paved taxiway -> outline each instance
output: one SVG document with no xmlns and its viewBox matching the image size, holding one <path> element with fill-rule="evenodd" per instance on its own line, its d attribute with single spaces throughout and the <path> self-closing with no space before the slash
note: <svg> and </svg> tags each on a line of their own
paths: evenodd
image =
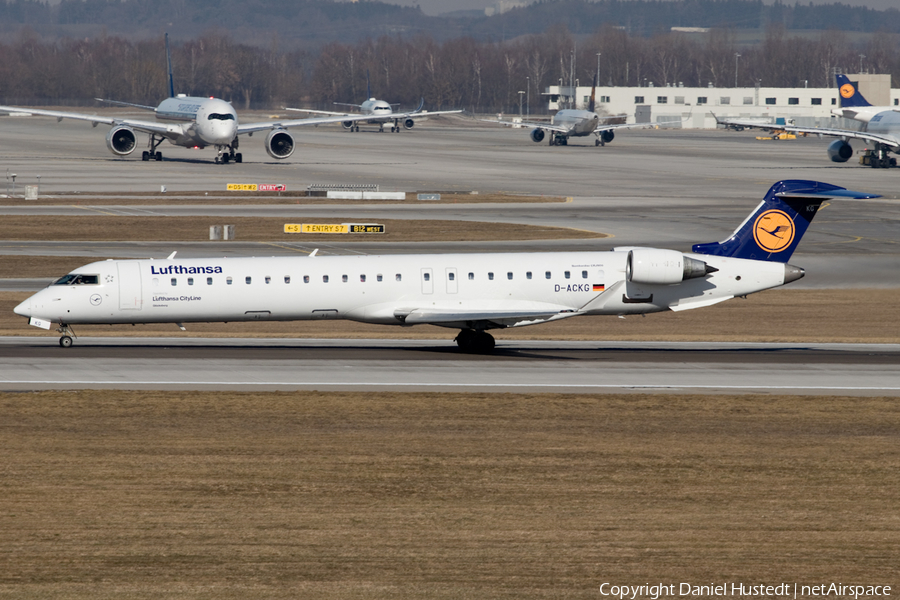
<svg viewBox="0 0 900 600">
<path fill-rule="evenodd" d="M 493 356 L 460 354 L 448 340 L 299 340 L 265 339 L 184 340 L 151 338 L 95 338 L 77 341 L 73 348 L 62 350 L 49 338 L 0 338 L 0 390 L 101 388 L 122 389 L 272 390 L 465 391 L 527 392 L 680 391 L 792 394 L 891 395 L 900 394 L 900 345 L 807 344 L 635 343 L 502 341 Z"/>
</svg>

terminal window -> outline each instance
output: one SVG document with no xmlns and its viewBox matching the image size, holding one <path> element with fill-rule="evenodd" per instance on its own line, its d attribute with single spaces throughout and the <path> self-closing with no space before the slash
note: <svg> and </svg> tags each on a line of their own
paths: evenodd
<svg viewBox="0 0 900 600">
<path fill-rule="evenodd" d="M 753 103 L 753 97 L 743 97 L 743 104 L 746 105 L 752 105 Z"/>
<path fill-rule="evenodd" d="M 812 98 L 811 100 L 811 104 L 815 106 L 823 105 L 822 104 L 822 99 L 820 98 Z"/>
<path fill-rule="evenodd" d="M 682 105 L 686 102 L 684 96 L 675 96 L 674 99 L 674 104 L 677 104 Z"/>
<path fill-rule="evenodd" d="M 697 100 L 697 104 L 700 105 L 704 105 L 708 103 L 708 98 L 706 97 L 698 97 Z"/>
<path fill-rule="evenodd" d="M 657 103 L 660 104 L 666 104 L 667 102 L 667 97 L 663 96 L 659 96 L 658 98 L 657 96 Z"/>
<path fill-rule="evenodd" d="M 609 103 L 612 101 L 611 100 L 610 96 L 600 96 L 600 102 L 603 103 Z"/>
<path fill-rule="evenodd" d="M 775 105 L 776 103 L 776 98 L 766 98 L 765 103 L 768 105 Z"/>
<path fill-rule="evenodd" d="M 799 105 L 799 98 L 794 97 L 788 99 L 788 104 L 791 105 Z"/>
<path fill-rule="evenodd" d="M 720 97 L 720 104 L 723 105 L 730 105 L 730 97 Z"/>
<path fill-rule="evenodd" d="M 644 96 L 635 96 L 634 104 L 644 104 L 645 100 Z"/>
</svg>

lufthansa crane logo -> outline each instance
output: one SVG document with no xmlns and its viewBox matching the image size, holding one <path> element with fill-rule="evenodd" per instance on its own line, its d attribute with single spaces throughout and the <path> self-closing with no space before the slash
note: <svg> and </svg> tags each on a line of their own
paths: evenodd
<svg viewBox="0 0 900 600">
<path fill-rule="evenodd" d="M 794 238 L 795 232 L 795 226 L 788 214 L 780 210 L 773 209 L 765 212 L 756 219 L 753 229 L 754 238 L 759 247 L 769 252 L 777 253 L 784 250 L 790 246 Z"/>
<path fill-rule="evenodd" d="M 855 89 L 853 85 L 848 82 L 840 87 L 840 93 L 843 98 L 848 99 L 852 97 L 855 93 Z"/>
</svg>

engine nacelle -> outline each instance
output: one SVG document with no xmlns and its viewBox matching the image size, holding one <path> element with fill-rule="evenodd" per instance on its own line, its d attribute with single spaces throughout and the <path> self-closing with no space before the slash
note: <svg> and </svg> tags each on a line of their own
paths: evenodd
<svg viewBox="0 0 900 600">
<path fill-rule="evenodd" d="M 134 132 L 131 128 L 124 126 L 114 126 L 108 133 L 106 139 L 107 146 L 112 153 L 118 156 L 123 156 L 131 154 L 136 149 L 136 136 Z"/>
<path fill-rule="evenodd" d="M 352 121 L 345 121 L 341 122 L 341 124 L 344 129 L 350 129 L 356 124 Z"/>
<path fill-rule="evenodd" d="M 404 120 L 403 125 L 405 129 L 412 129 L 414 126 L 414 121 L 412 118 L 408 118 Z"/>
<path fill-rule="evenodd" d="M 678 283 L 685 280 L 704 276 L 718 270 L 702 261 L 688 257 L 678 251 L 647 248 L 639 248 L 629 251 L 626 263 L 626 280 L 633 283 L 665 285 Z"/>
<path fill-rule="evenodd" d="M 294 140 L 290 133 L 283 129 L 274 129 L 268 135 L 265 142 L 265 149 L 272 158 L 279 159 L 285 159 L 291 156 L 294 151 Z"/>
<path fill-rule="evenodd" d="M 545 133 L 543 129 L 537 128 L 532 130 L 530 134 L 531 139 L 536 143 L 539 143 L 543 141 L 545 137 Z"/>
<path fill-rule="evenodd" d="M 847 142 L 843 140 L 836 140 L 830 144 L 827 150 L 828 155 L 831 161 L 843 163 L 848 161 L 852 157 L 853 153 L 851 145 Z"/>
<path fill-rule="evenodd" d="M 610 143 L 614 139 L 615 135 L 612 130 L 606 130 L 600 133 L 600 138 L 602 142 L 606 143 Z"/>
</svg>

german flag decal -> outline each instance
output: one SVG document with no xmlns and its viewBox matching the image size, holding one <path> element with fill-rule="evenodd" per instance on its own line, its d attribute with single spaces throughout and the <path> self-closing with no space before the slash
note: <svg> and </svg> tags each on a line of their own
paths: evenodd
<svg viewBox="0 0 900 600">
<path fill-rule="evenodd" d="M 593 291 L 604 291 L 605 289 L 605 285 L 603 284 L 593 284 Z"/>
</svg>

